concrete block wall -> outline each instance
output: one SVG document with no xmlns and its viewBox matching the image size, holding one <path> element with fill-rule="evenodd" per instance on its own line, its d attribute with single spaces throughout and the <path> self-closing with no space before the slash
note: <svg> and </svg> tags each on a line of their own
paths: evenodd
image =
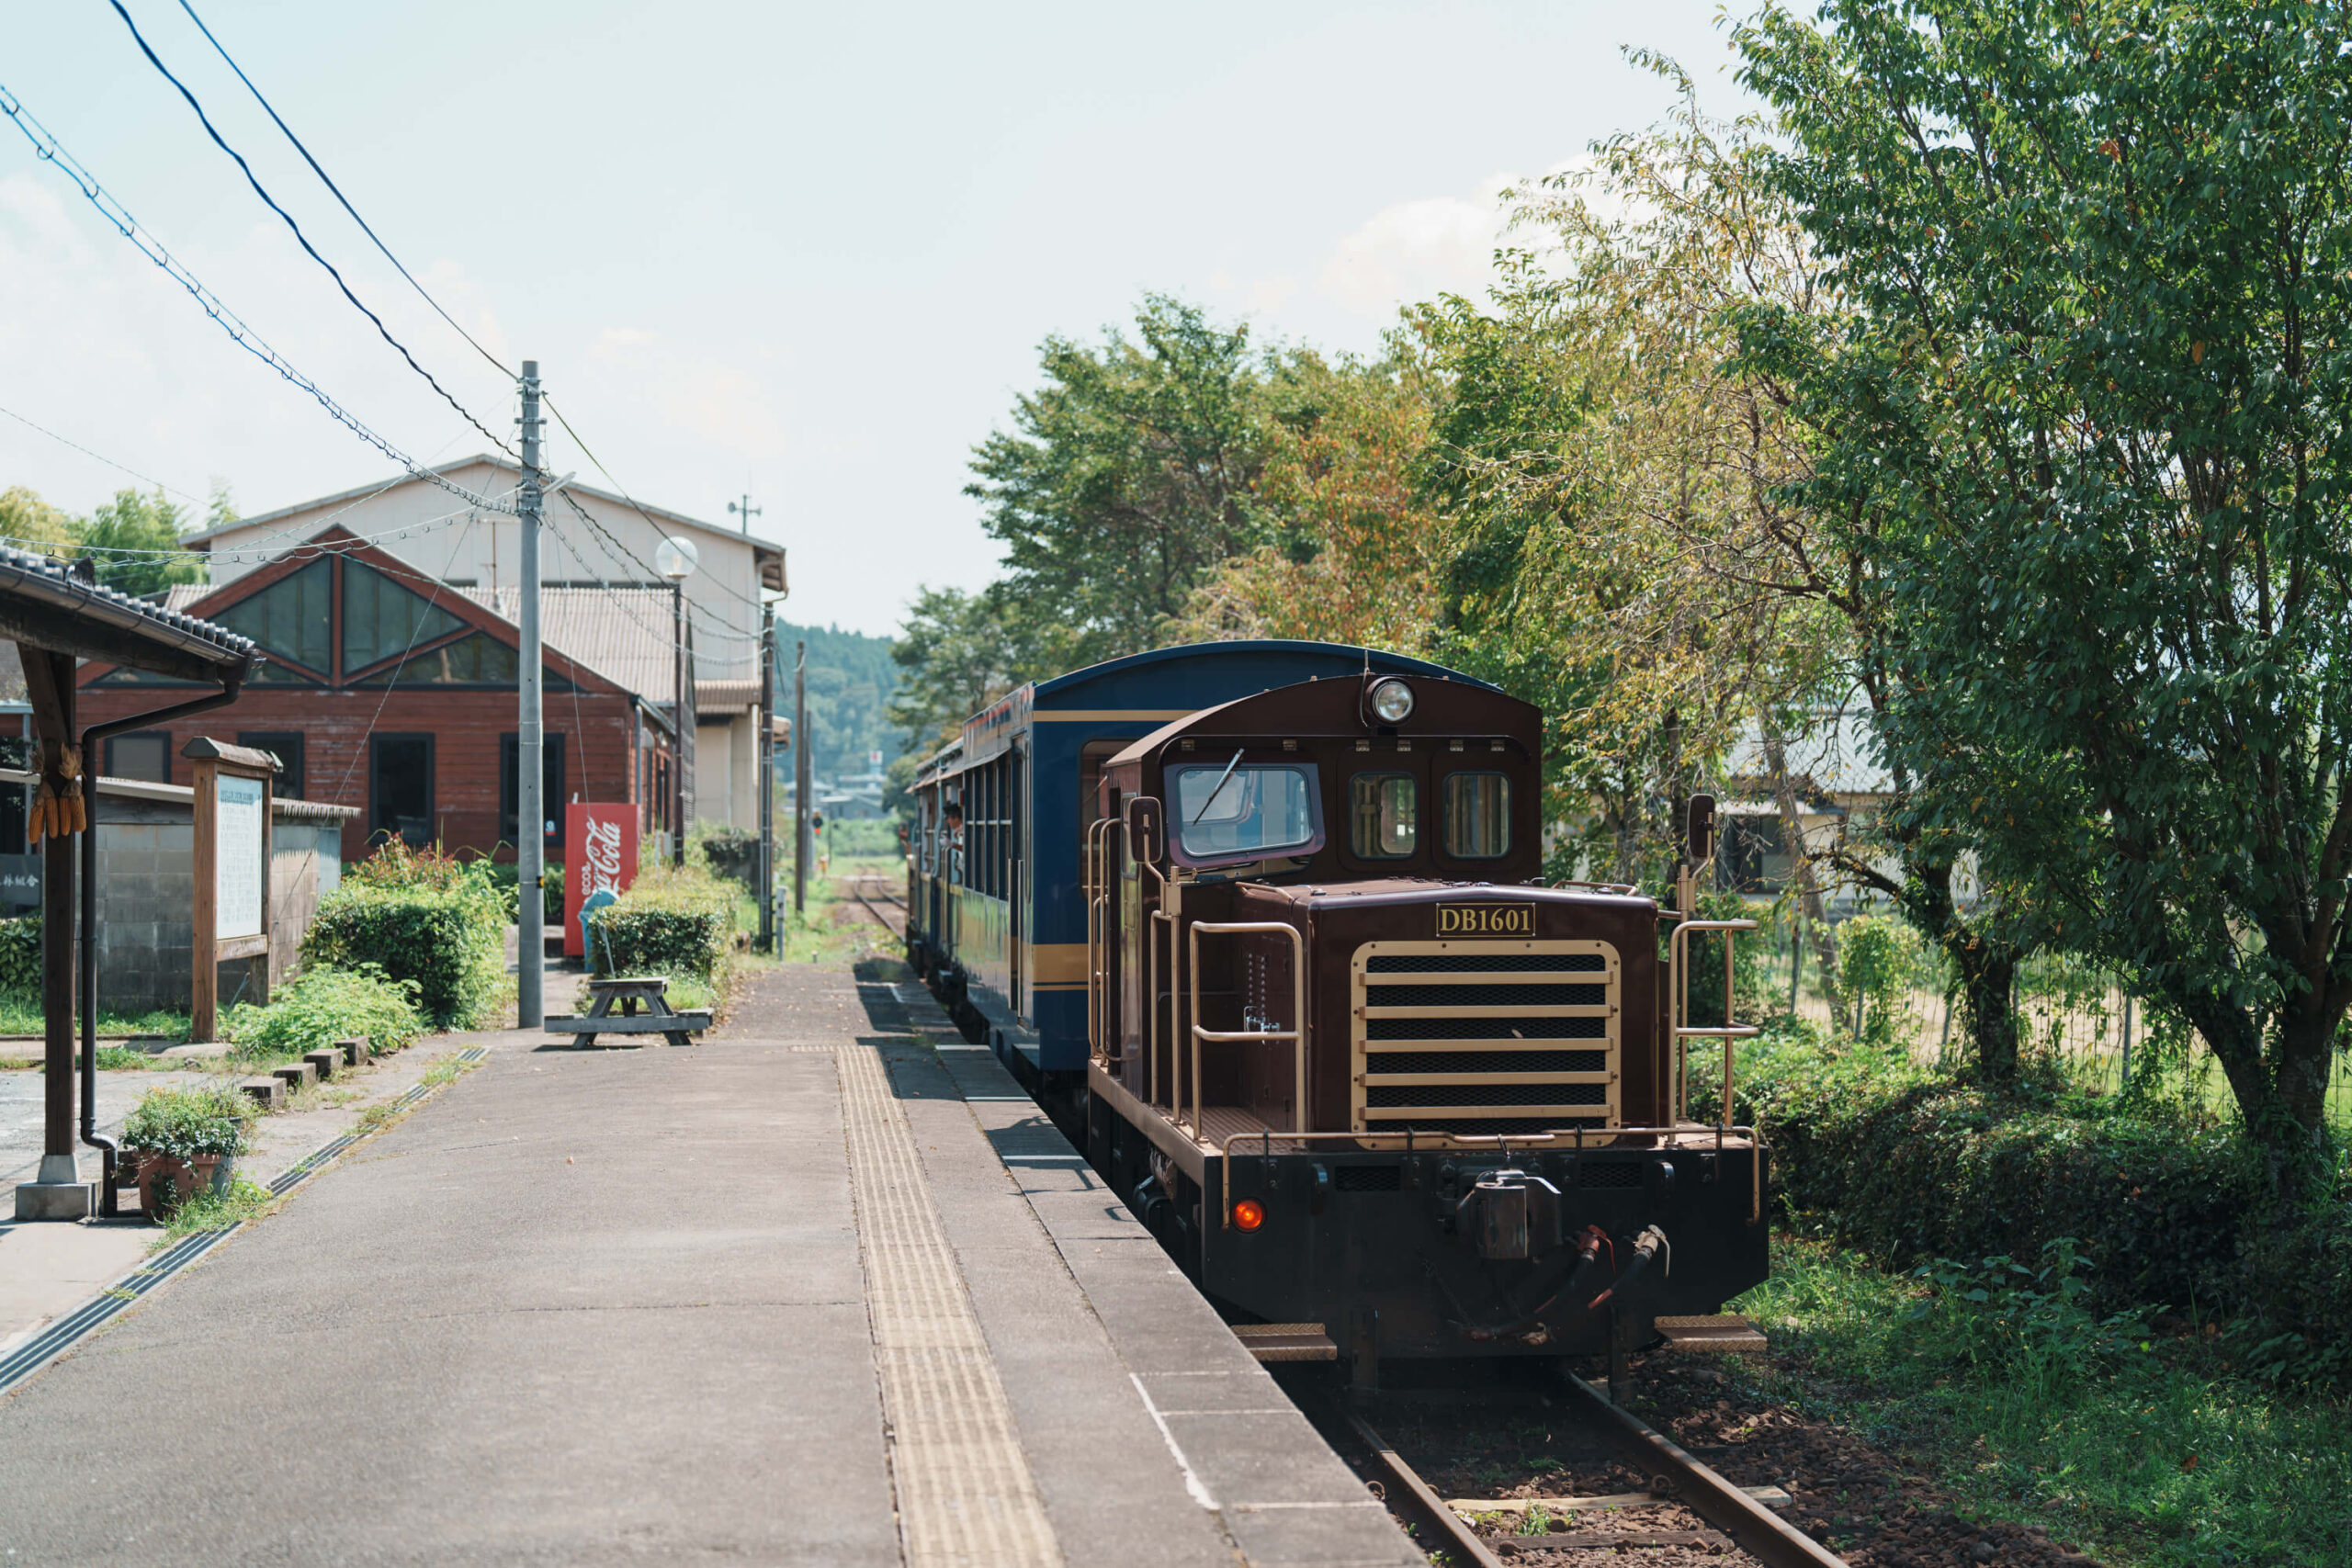
<svg viewBox="0 0 2352 1568">
<path fill-rule="evenodd" d="M 193 930 L 193 824 L 187 820 L 107 821 L 102 816 L 97 835 L 98 998 L 102 1010 L 129 1013 L 189 1006 Z"/>
</svg>

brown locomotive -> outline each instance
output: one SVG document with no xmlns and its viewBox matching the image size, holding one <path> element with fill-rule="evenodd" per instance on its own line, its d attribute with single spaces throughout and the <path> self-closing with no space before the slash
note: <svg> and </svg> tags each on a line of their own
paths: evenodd
<svg viewBox="0 0 2352 1568">
<path fill-rule="evenodd" d="M 1298 681 L 1184 714 L 1114 750 L 1080 757 L 1078 883 L 1084 911 L 1084 1075 L 1028 1072 L 1042 1098 L 1082 1115 L 1087 1158 L 1247 1336 L 1301 1355 L 1342 1355 L 1368 1380 L 1383 1358 L 1600 1353 L 1698 1328 L 1768 1270 L 1763 1152 L 1749 1128 L 1694 1123 L 1686 1113 L 1685 1052 L 1747 1031 L 1685 1024 L 1683 949 L 1690 933 L 1747 925 L 1688 921 L 1628 887 L 1542 883 L 1540 727 L 1536 709 L 1487 685 L 1415 664 Z M 994 992 L 936 947 L 918 959 L 986 1032 Z M 924 776 L 929 820 L 944 820 L 960 770 L 938 763 Z M 1035 1068 L 1040 1057 L 996 1030 L 1012 1060 Z M 1018 717 L 1043 734 L 1047 705 L 1033 697 Z M 1034 807 L 1020 813 L 1037 840 L 1054 829 Z M 1038 974 L 1050 943 L 1021 948 Z M 1046 887 L 1027 909 L 1042 923 Z"/>
</svg>

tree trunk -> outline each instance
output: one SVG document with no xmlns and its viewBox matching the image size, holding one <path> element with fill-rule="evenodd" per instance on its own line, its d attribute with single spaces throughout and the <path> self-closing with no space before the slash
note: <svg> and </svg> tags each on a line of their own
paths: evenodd
<svg viewBox="0 0 2352 1568">
<path fill-rule="evenodd" d="M 1787 768 L 1783 740 L 1767 717 L 1759 717 L 1766 762 L 1797 890 L 1804 931 L 1815 942 L 1816 964 L 1825 994 L 1835 1007 L 1838 996 L 1834 941 L 1807 848 L 1799 804 Z M 1792 992 L 1791 1002 L 1792 1012 L 1797 999 Z"/>
<path fill-rule="evenodd" d="M 2018 957 L 2014 950 L 1962 926 L 1945 944 L 1961 971 L 1962 997 L 1973 1041 L 1976 1067 L 1984 1083 L 2002 1088 L 2014 1086 L 2018 1073 L 2020 1041 L 2013 998 Z"/>
</svg>

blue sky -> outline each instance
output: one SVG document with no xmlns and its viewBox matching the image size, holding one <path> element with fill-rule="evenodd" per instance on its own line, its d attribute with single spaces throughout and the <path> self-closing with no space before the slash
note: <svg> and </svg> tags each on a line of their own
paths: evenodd
<svg viewBox="0 0 2352 1568">
<path fill-rule="evenodd" d="M 1574 160 L 1594 138 L 1655 119 L 1666 93 L 1620 56 L 1626 44 L 1668 51 L 1697 72 L 1711 108 L 1739 106 L 1713 4 L 857 6 L 424 0 L 401 5 L 199 0 L 197 8 L 387 242 L 479 338 L 508 361 L 530 355 L 583 435 L 635 493 L 715 521 L 747 485 L 793 561 L 792 618 L 887 633 L 918 583 L 979 584 L 995 560 L 963 485 L 967 455 L 1034 378 L 1037 341 L 1122 321 L 1144 290 L 1175 292 L 1272 335 L 1364 350 L 1406 300 L 1481 287 L 1500 185 Z M 0 406 L 193 495 L 223 479 L 248 513 L 390 476 L 390 465 L 230 341 L 4 124 L 0 126 Z M 172 251 L 288 358 L 396 444 L 426 461 L 485 445 L 386 348 L 218 152 L 104 0 L 0 9 L 0 80 Z M 277 134 L 173 0 L 125 0 L 143 32 L 356 290 L 492 429 L 513 419 L 512 389 L 408 291 Z M 130 479 L 1 417 L 0 479 L 82 511 Z M 560 440 L 551 466 L 589 471 Z"/>
</svg>

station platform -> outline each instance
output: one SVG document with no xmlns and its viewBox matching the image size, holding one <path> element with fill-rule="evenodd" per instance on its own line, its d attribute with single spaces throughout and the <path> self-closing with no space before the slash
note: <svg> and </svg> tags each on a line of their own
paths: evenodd
<svg viewBox="0 0 2352 1568">
<path fill-rule="evenodd" d="M 1424 1558 L 985 1048 L 967 1047 L 921 988 L 893 975 L 787 966 L 760 976 L 731 1022 L 698 1046 L 574 1050 L 520 1034 L 496 1037 L 482 1065 L 0 1402 L 0 1561 L 10 1562 L 648 1563 L 714 1560 L 843 1564 L 1419 1565 Z"/>
</svg>

